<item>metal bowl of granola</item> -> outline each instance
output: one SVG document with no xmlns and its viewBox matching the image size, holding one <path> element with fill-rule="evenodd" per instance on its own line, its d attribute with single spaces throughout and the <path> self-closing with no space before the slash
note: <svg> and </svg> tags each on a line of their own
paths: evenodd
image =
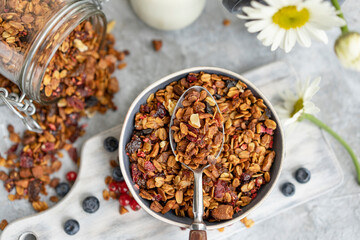
<svg viewBox="0 0 360 240">
<path fill-rule="evenodd" d="M 193 177 L 190 171 L 177 162 L 169 145 L 169 130 L 170 118 L 179 97 L 188 88 L 195 85 L 203 86 L 214 96 L 224 119 L 225 139 L 223 150 L 216 163 L 204 171 L 203 180 L 204 204 L 204 218 L 208 229 L 217 229 L 231 224 L 245 217 L 265 200 L 273 189 L 279 177 L 284 156 L 284 136 L 279 119 L 273 107 L 269 101 L 251 82 L 240 75 L 222 68 L 208 67 L 197 67 L 180 71 L 169 75 L 157 81 L 145 89 L 133 102 L 126 116 L 121 133 L 119 147 L 119 160 L 123 175 L 132 195 L 145 211 L 154 217 L 164 222 L 181 227 L 189 227 L 193 220 L 192 202 L 193 194 Z M 198 143 L 204 136 L 194 128 L 189 127 L 183 138 L 184 144 L 194 142 Z M 208 107 L 193 110 L 206 113 Z M 191 137 L 185 135 L 190 133 Z"/>
</svg>

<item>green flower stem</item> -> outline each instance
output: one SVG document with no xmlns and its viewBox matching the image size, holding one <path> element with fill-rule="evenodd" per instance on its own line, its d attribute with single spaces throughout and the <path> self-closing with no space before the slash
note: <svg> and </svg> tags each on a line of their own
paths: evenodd
<svg viewBox="0 0 360 240">
<path fill-rule="evenodd" d="M 348 152 L 351 157 L 356 169 L 357 175 L 357 180 L 360 185 L 360 166 L 357 158 L 354 152 L 351 147 L 347 144 L 343 138 L 341 137 L 328 126 L 324 123 L 318 119 L 313 115 L 304 113 L 302 116 L 302 119 L 306 119 L 312 122 L 329 133 L 331 135 L 340 143 L 342 144 L 342 145 Z"/>
<path fill-rule="evenodd" d="M 340 13 L 337 15 L 346 21 L 344 16 L 341 10 L 340 3 L 339 5 L 338 0 L 331 0 L 332 4 L 335 7 L 336 11 L 337 9 Z M 344 34 L 348 32 L 349 32 L 349 30 L 347 24 L 341 27 L 341 29 L 342 33 Z"/>
</svg>

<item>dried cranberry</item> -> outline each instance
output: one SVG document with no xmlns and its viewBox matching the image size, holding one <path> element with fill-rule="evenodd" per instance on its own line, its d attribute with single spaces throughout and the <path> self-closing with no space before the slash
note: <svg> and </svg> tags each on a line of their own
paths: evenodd
<svg viewBox="0 0 360 240">
<path fill-rule="evenodd" d="M 264 185 L 264 181 L 265 182 L 263 177 L 261 176 L 255 179 L 257 180 L 255 182 L 257 187 L 260 187 L 263 183 Z"/>
<path fill-rule="evenodd" d="M 246 173 L 242 173 L 241 177 L 240 178 L 242 182 L 246 182 L 250 180 L 251 176 L 250 174 Z"/>
<path fill-rule="evenodd" d="M 192 142 L 197 142 L 197 138 L 193 136 L 189 135 L 186 135 L 186 139 Z"/>
<path fill-rule="evenodd" d="M 146 171 L 156 171 L 156 169 L 152 162 L 151 161 L 147 161 L 144 163 L 144 167 Z"/>
<path fill-rule="evenodd" d="M 137 135 L 133 135 L 132 139 L 131 140 L 126 146 L 125 151 L 126 149 L 126 152 L 131 154 L 135 152 L 137 152 L 137 151 L 141 146 L 142 141 L 141 140 Z"/>
<path fill-rule="evenodd" d="M 35 160 L 31 157 L 24 154 L 26 153 L 22 153 L 20 157 L 20 167 L 25 168 L 32 168 L 34 164 L 33 161 Z"/>
<path fill-rule="evenodd" d="M 146 113 L 150 113 L 150 108 L 148 104 L 145 104 L 143 108 L 144 112 Z"/>
<path fill-rule="evenodd" d="M 142 158 L 146 158 L 144 157 L 146 156 L 144 152 L 141 151 L 137 153 L 137 156 Z"/>
<path fill-rule="evenodd" d="M 154 115 L 154 117 L 158 117 L 162 118 L 166 116 L 167 112 L 167 111 L 162 103 L 159 102 L 157 105 L 157 109 Z"/>
<path fill-rule="evenodd" d="M 15 144 L 11 146 L 6 153 L 7 154 L 13 153 L 16 152 L 17 149 L 19 144 Z"/>
<path fill-rule="evenodd" d="M 137 182 L 139 179 L 142 173 L 139 170 L 136 164 L 135 163 L 131 165 L 132 177 L 132 178 L 135 183 L 137 183 Z"/>
<path fill-rule="evenodd" d="M 67 97 L 67 104 L 72 107 L 79 110 L 83 110 L 85 107 L 85 105 L 83 101 L 82 101 L 78 98 L 74 96 L 70 96 L 72 97 Z"/>
<path fill-rule="evenodd" d="M 188 128 L 188 130 L 196 134 L 196 136 L 199 132 L 199 129 L 195 128 L 189 124 L 186 124 Z"/>
<path fill-rule="evenodd" d="M 197 77 L 195 75 L 189 74 L 186 79 L 189 83 L 192 83 L 196 81 L 197 79 Z"/>
<path fill-rule="evenodd" d="M 76 126 L 78 125 L 78 121 L 80 117 L 79 113 L 71 113 L 70 115 L 69 113 L 67 120 L 66 118 L 65 125 L 68 126 Z"/>
<path fill-rule="evenodd" d="M 46 142 L 41 146 L 41 150 L 45 152 L 50 152 L 55 150 L 55 144 L 51 142 Z"/>
<path fill-rule="evenodd" d="M 223 198 L 226 191 L 224 183 L 221 180 L 217 182 L 215 186 L 214 197 L 217 198 L 221 198 L 219 199 Z"/>
<path fill-rule="evenodd" d="M 156 194 L 154 197 L 155 200 L 158 201 L 162 200 L 162 198 L 160 194 Z"/>
</svg>

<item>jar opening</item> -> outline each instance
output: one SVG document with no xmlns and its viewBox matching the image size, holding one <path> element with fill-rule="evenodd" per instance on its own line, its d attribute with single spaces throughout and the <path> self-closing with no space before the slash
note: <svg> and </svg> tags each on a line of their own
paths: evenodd
<svg viewBox="0 0 360 240">
<path fill-rule="evenodd" d="M 73 4 L 63 11 L 62 16 L 57 16 L 52 26 L 39 37 L 39 41 L 30 54 L 28 64 L 24 66 L 22 74 L 22 87 L 29 97 L 42 104 L 49 104 L 55 102 L 61 95 L 63 89 L 64 81 L 73 81 L 74 85 L 83 80 L 75 78 L 81 70 L 83 64 L 86 64 L 86 54 L 90 53 L 96 55 L 102 46 L 106 31 L 106 19 L 103 13 L 93 4 L 91 4 L 87 1 L 81 1 Z M 74 76 L 74 78 L 69 78 L 69 76 Z"/>
</svg>

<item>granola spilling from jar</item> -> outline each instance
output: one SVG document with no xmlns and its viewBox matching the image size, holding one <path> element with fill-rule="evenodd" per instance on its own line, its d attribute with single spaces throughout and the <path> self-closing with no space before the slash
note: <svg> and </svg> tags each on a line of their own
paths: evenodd
<svg viewBox="0 0 360 240">
<path fill-rule="evenodd" d="M 191 73 L 186 77 L 171 83 L 164 89 L 159 90 L 149 96 L 146 103 L 142 105 L 135 117 L 135 127 L 133 135 L 126 147 L 126 151 L 130 162 L 132 179 L 139 189 L 141 198 L 151 201 L 150 208 L 154 211 L 164 214 L 172 209 L 176 215 L 193 217 L 192 205 L 193 193 L 193 183 L 194 179 L 191 171 L 182 166 L 175 158 L 169 146 L 168 138 L 170 117 L 179 98 L 186 89 L 196 85 L 205 87 L 215 98 L 224 120 L 224 142 L 223 149 L 215 164 L 204 170 L 203 181 L 204 203 L 204 218 L 210 221 L 216 221 L 230 219 L 245 206 L 249 204 L 256 196 L 261 186 L 270 181 L 270 170 L 275 158 L 275 152 L 273 148 L 273 138 L 276 127 L 275 121 L 271 120 L 271 114 L 262 100 L 254 95 L 247 85 L 239 80 L 235 80 L 225 76 L 203 73 Z"/>
<path fill-rule="evenodd" d="M 28 131 L 18 134 L 12 126 L 8 126 L 9 138 L 15 144 L 7 151 L 6 156 L 0 156 L 0 167 L 5 167 L 6 171 L 0 171 L 0 180 L 4 181 L 4 186 L 9 194 L 7 198 L 11 201 L 21 199 L 27 199 L 36 211 L 42 211 L 48 208 L 47 185 L 55 189 L 58 196 L 49 196 L 50 201 L 57 202 L 59 197 L 64 197 L 69 190 L 68 183 L 61 183 L 59 179 L 51 175 L 61 169 L 63 153 L 66 150 L 70 158 L 78 165 L 80 159 L 73 144 L 78 138 L 84 135 L 86 124 L 80 124 L 80 120 L 85 117 L 90 117 L 97 112 L 104 113 L 109 109 L 116 110 L 116 107 L 112 100 L 115 93 L 119 91 L 118 80 L 112 76 L 118 62 L 124 60 L 126 53 L 117 51 L 114 47 L 115 41 L 113 35 L 107 34 L 104 48 L 97 53 L 91 44 L 80 54 L 72 55 L 78 51 L 78 45 L 69 45 L 69 49 L 65 53 L 62 45 L 49 66 L 47 72 L 52 74 L 60 73 L 64 81 L 59 84 L 60 91 L 54 90 L 60 98 L 56 104 L 43 106 L 36 104 L 37 111 L 33 118 L 39 123 L 43 130 L 41 134 Z M 94 34 L 89 32 L 92 28 L 89 22 L 85 21 L 76 29 L 72 32 L 68 38 L 73 40 L 82 35 Z M 19 93 L 17 86 L 0 75 L 0 86 L 14 93 Z M 75 180 L 77 174 L 71 171 L 66 177 L 71 182 Z"/>
<path fill-rule="evenodd" d="M 207 90 L 198 91 L 194 89 L 190 89 L 185 95 L 180 107 L 176 110 L 173 124 L 171 127 L 173 137 L 176 144 L 176 161 L 179 161 L 194 169 L 210 164 L 216 164 L 216 156 L 221 150 L 223 139 L 223 118 L 216 105 L 214 98 L 208 95 Z"/>
<path fill-rule="evenodd" d="M 17 70 L 17 66 L 21 60 L 24 54 L 28 51 L 29 45 L 31 45 L 34 37 L 38 32 L 38 31 L 44 27 L 47 21 L 52 15 L 52 13 L 63 6 L 64 6 L 64 0 L 0 0 L 0 66 L 12 73 Z"/>
</svg>

